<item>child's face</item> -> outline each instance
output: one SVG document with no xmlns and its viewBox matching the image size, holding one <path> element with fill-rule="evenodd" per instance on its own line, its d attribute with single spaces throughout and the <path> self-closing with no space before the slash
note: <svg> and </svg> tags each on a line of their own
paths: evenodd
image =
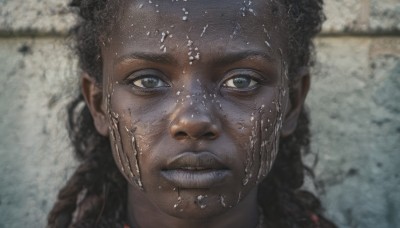
<svg viewBox="0 0 400 228">
<path fill-rule="evenodd" d="M 104 64 L 104 110 L 107 114 L 111 142 L 116 163 L 131 185 L 132 190 L 168 214 L 180 217 L 207 217 L 221 213 L 243 201 L 248 196 L 254 197 L 257 183 L 263 179 L 269 171 L 277 153 L 279 132 L 288 102 L 287 93 L 286 61 L 287 57 L 285 26 L 280 21 L 282 9 L 273 7 L 271 1 L 245 1 L 241 0 L 199 1 L 147 1 L 129 1 L 124 8 L 107 44 L 102 49 Z"/>
</svg>

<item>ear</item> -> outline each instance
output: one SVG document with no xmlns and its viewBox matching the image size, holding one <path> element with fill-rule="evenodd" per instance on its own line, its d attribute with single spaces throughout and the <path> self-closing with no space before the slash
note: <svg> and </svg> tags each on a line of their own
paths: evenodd
<svg viewBox="0 0 400 228">
<path fill-rule="evenodd" d="M 290 86 L 289 99 L 288 106 L 287 107 L 283 124 L 281 131 L 281 137 L 287 137 L 292 134 L 295 130 L 297 126 L 299 116 L 303 107 L 306 97 L 310 87 L 310 73 L 308 67 L 301 67 L 295 76 L 294 83 Z"/>
<path fill-rule="evenodd" d="M 105 105 L 103 101 L 103 92 L 101 87 L 94 78 L 90 77 L 86 72 L 81 75 L 81 88 L 86 104 L 88 107 L 93 119 L 95 127 L 99 134 L 104 136 L 108 136 L 108 124 L 106 116 Z"/>
</svg>

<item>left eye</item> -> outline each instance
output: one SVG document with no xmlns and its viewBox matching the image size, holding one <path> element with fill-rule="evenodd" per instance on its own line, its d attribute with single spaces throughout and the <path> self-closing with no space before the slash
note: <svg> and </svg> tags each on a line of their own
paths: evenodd
<svg viewBox="0 0 400 228">
<path fill-rule="evenodd" d="M 134 85 L 141 88 L 148 88 L 148 89 L 161 87 L 165 87 L 166 85 L 166 83 L 162 80 L 156 77 L 151 77 L 151 76 L 149 77 L 143 77 L 134 81 L 133 82 Z"/>
<path fill-rule="evenodd" d="M 246 76 L 240 76 L 229 79 L 223 85 L 226 87 L 238 89 L 243 89 L 250 88 L 258 84 L 258 82 L 254 80 L 250 77 Z"/>
</svg>

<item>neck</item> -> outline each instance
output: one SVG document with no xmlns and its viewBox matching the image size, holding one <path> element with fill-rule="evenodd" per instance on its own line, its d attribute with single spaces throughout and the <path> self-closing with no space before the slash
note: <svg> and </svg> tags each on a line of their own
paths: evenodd
<svg viewBox="0 0 400 228">
<path fill-rule="evenodd" d="M 238 204 L 234 207 L 219 215 L 203 219 L 185 219 L 174 217 L 163 212 L 145 197 L 143 192 L 131 186 L 128 189 L 128 201 L 127 214 L 128 222 L 132 228 L 157 228 L 161 227 L 170 228 L 184 228 L 189 227 L 194 228 L 207 227 L 212 228 L 229 227 L 233 228 L 250 227 L 256 227 L 259 223 L 259 213 L 257 201 L 257 188 L 255 188 Z"/>
</svg>

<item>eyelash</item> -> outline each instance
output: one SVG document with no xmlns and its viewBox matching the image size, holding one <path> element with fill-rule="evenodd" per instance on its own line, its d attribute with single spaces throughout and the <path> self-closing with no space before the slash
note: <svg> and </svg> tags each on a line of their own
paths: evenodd
<svg viewBox="0 0 400 228">
<path fill-rule="evenodd" d="M 242 69 L 238 70 L 233 70 L 227 73 L 228 79 L 224 80 L 220 87 L 231 90 L 242 91 L 249 91 L 259 87 L 263 82 L 261 75 L 253 70 L 245 70 Z M 170 87 L 170 84 L 166 82 L 163 77 L 161 72 L 156 70 L 150 69 L 145 71 L 151 71 L 149 72 L 145 72 L 141 73 L 140 71 L 132 73 L 125 81 L 125 83 L 133 87 L 138 90 L 146 91 L 150 92 L 161 88 Z M 153 87 L 145 87 L 143 80 L 147 79 L 154 79 L 158 80 L 156 85 Z M 244 83 L 242 88 L 237 88 L 239 87 L 238 83 Z M 246 79 L 241 81 L 239 80 L 235 82 L 234 79 Z"/>
<path fill-rule="evenodd" d="M 170 85 L 165 81 L 161 75 L 163 74 L 157 70 L 149 69 L 148 70 L 144 70 L 144 72 L 138 71 L 133 73 L 129 76 L 126 78 L 125 83 L 135 88 L 136 89 L 145 91 L 154 90 L 164 87 L 170 87 Z M 153 87 L 145 87 L 143 84 L 145 79 L 154 79 L 158 80 L 157 85 Z M 140 83 L 141 85 L 138 84 Z"/>
<path fill-rule="evenodd" d="M 228 75 L 233 75 L 223 82 L 222 86 L 225 88 L 238 91 L 248 91 L 254 89 L 258 87 L 264 83 L 264 80 L 262 76 L 257 72 L 253 70 L 247 70 L 249 69 L 244 70 L 240 69 L 242 70 L 234 70 L 228 73 Z M 240 78 L 244 78 L 248 80 L 249 81 L 245 82 L 249 84 L 246 87 L 242 88 L 238 88 L 237 85 L 233 85 L 236 83 L 232 80 L 238 79 Z"/>
</svg>

